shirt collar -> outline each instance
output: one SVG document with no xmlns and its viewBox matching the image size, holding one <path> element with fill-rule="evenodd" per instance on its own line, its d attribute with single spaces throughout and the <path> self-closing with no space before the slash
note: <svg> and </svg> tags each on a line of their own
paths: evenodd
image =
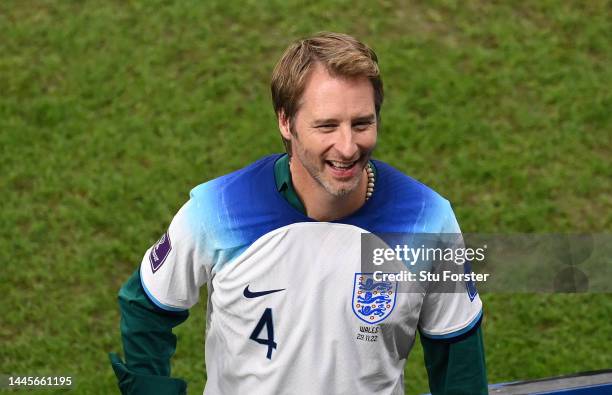
<svg viewBox="0 0 612 395">
<path fill-rule="evenodd" d="M 277 191 L 296 209 L 305 215 L 306 215 L 305 207 L 297 195 L 292 183 L 291 174 L 289 164 L 289 156 L 285 154 L 275 161 L 274 170 Z M 370 164 L 374 172 L 374 176 L 376 176 L 376 169 L 371 160 Z"/>
<path fill-rule="evenodd" d="M 306 211 L 304 206 L 297 195 L 292 183 L 289 165 L 289 156 L 285 154 L 275 161 L 274 170 L 276 185 L 278 192 L 297 210 L 305 215 Z"/>
<path fill-rule="evenodd" d="M 291 176 L 289 166 L 289 156 L 286 154 L 284 154 L 275 162 L 274 169 L 276 185 L 278 191 L 281 192 L 290 188 L 292 189 Z"/>
</svg>

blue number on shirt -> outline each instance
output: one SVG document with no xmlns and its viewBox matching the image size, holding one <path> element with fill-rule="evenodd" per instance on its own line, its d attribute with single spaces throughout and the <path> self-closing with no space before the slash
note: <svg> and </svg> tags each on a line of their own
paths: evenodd
<svg viewBox="0 0 612 395">
<path fill-rule="evenodd" d="M 271 308 L 266 308 L 264 312 L 256 326 L 250 336 L 250 339 L 260 344 L 268 346 L 267 354 L 267 358 L 271 359 L 273 349 L 276 349 L 277 344 L 274 340 L 274 333 L 272 316 L 272 312 Z M 258 338 L 265 325 L 267 329 L 267 339 Z"/>
</svg>

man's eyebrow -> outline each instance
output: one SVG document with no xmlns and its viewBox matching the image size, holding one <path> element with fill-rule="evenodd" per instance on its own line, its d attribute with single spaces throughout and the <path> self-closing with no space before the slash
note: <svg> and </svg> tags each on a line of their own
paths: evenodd
<svg viewBox="0 0 612 395">
<path fill-rule="evenodd" d="M 313 121 L 313 125 L 317 126 L 318 125 L 332 124 L 336 124 L 340 122 L 336 119 L 332 118 L 328 118 L 326 119 L 320 119 Z"/>
<path fill-rule="evenodd" d="M 373 114 L 368 114 L 370 115 L 359 116 L 351 120 L 352 123 L 358 123 L 367 122 L 371 123 L 375 122 L 376 118 L 377 117 Z M 317 126 L 320 125 L 332 124 L 336 124 L 340 122 L 338 119 L 332 118 L 327 118 L 325 119 L 320 119 L 313 121 L 313 125 Z"/>
<path fill-rule="evenodd" d="M 353 119 L 352 122 L 356 123 L 360 123 L 365 122 L 371 123 L 375 122 L 376 118 L 377 117 L 373 114 L 368 114 L 370 115 L 362 116 L 358 117 Z"/>
</svg>

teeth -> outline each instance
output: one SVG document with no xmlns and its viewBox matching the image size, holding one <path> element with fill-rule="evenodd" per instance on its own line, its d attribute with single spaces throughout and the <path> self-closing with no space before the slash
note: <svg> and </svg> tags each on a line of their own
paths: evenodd
<svg viewBox="0 0 612 395">
<path fill-rule="evenodd" d="M 346 163 L 333 161 L 330 161 L 330 162 L 334 167 L 341 168 L 350 168 L 355 162 Z"/>
</svg>

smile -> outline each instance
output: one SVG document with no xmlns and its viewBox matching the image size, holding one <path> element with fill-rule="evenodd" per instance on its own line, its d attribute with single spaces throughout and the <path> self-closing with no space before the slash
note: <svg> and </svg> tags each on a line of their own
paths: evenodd
<svg viewBox="0 0 612 395">
<path fill-rule="evenodd" d="M 357 164 L 360 162 L 357 160 L 350 162 L 346 162 L 327 160 L 329 161 L 325 161 L 334 176 L 340 178 L 349 178 L 355 176 L 357 172 Z"/>
<path fill-rule="evenodd" d="M 358 161 L 348 162 L 328 161 L 326 161 L 329 165 L 335 168 L 344 170 L 349 169 L 354 166 L 357 162 Z"/>
</svg>

